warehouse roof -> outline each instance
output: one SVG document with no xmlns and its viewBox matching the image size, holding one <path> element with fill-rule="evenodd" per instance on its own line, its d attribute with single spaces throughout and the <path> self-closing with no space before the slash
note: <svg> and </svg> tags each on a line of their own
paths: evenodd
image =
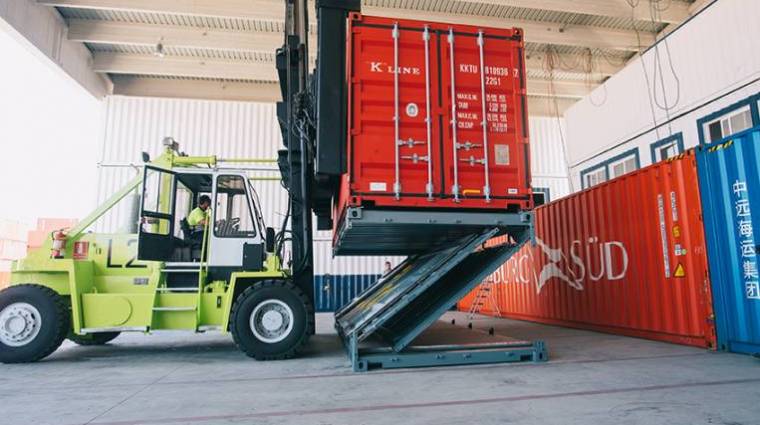
<svg viewBox="0 0 760 425">
<path fill-rule="evenodd" d="M 92 56 L 91 69 L 110 80 L 109 89 L 112 93 L 128 95 L 267 101 L 277 100 L 279 94 L 275 81 L 274 50 L 282 43 L 285 0 L 40 0 L 36 4 L 54 8 L 68 28 L 67 41 L 84 44 Z M 529 88 L 532 113 L 545 115 L 560 112 L 625 66 L 628 60 L 703 7 L 707 0 L 362 0 L 362 12 L 371 15 L 499 27 L 519 27 L 525 30 Z"/>
</svg>

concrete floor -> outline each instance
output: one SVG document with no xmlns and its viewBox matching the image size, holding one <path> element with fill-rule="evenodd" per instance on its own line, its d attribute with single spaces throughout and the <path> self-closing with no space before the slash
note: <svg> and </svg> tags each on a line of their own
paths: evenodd
<svg viewBox="0 0 760 425">
<path fill-rule="evenodd" d="M 239 353 L 229 337 L 218 334 L 196 335 L 169 333 L 150 335 L 124 335 L 105 347 L 78 347 L 68 342 L 46 361 L 29 365 L 0 365 L 0 424 L 98 424 L 102 425 L 163 424 L 519 424 L 645 425 L 713 424 L 740 425 L 760 424 L 760 361 L 752 358 L 650 341 L 500 319 L 477 318 L 474 332 L 494 325 L 497 334 L 526 339 L 544 339 L 549 347 L 551 361 L 543 364 L 509 364 L 352 373 L 336 335 L 332 331 L 332 315 L 318 315 L 318 333 L 302 358 L 279 362 L 255 362 Z M 457 326 L 467 324 L 460 315 Z"/>
</svg>

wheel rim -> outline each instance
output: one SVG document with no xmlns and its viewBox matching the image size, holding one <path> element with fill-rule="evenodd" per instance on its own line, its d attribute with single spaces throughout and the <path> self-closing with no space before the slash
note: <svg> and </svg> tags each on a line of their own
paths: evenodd
<svg viewBox="0 0 760 425">
<path fill-rule="evenodd" d="M 42 322 L 41 316 L 37 308 L 27 303 L 20 302 L 7 305 L 0 313 L 0 342 L 8 346 L 15 347 L 25 346 L 35 339 L 39 333 Z"/>
<path fill-rule="evenodd" d="M 276 299 L 269 299 L 260 303 L 256 306 L 251 314 L 249 321 L 250 327 L 254 335 L 260 340 L 267 343 L 276 343 L 285 339 L 291 333 L 293 326 L 293 313 L 291 308 L 285 303 Z"/>
</svg>

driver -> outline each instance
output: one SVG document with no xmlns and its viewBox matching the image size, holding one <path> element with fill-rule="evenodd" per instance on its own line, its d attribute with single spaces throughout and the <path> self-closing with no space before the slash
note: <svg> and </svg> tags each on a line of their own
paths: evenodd
<svg viewBox="0 0 760 425">
<path fill-rule="evenodd" d="M 190 212 L 187 218 L 187 222 L 190 227 L 192 235 L 195 237 L 201 237 L 210 217 L 210 207 L 211 201 L 208 195 L 202 195 L 199 199 L 198 206 Z"/>
</svg>

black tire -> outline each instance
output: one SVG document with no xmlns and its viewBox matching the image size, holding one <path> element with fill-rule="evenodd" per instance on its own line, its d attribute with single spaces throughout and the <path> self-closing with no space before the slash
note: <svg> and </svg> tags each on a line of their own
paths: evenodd
<svg viewBox="0 0 760 425">
<path fill-rule="evenodd" d="M 96 333 L 84 335 L 78 335 L 71 333 L 68 337 L 68 339 L 80 346 L 94 346 L 105 345 L 119 336 L 121 332 L 99 332 L 101 333 Z"/>
<path fill-rule="evenodd" d="M 248 356 L 258 360 L 278 360 L 291 358 L 297 355 L 308 341 L 313 324 L 313 308 L 309 300 L 303 292 L 289 281 L 273 280 L 265 280 L 254 284 L 241 293 L 237 298 L 233 306 L 230 319 L 230 330 L 237 346 Z M 255 335 L 250 323 L 254 310 L 261 304 L 270 304 L 274 301 L 286 304 L 292 313 L 292 328 L 287 332 L 283 331 L 284 339 L 274 342 L 264 340 Z"/>
<path fill-rule="evenodd" d="M 0 338 L 0 363 L 23 363 L 34 362 L 44 358 L 53 353 L 61 344 L 70 330 L 70 312 L 64 298 L 51 289 L 43 286 L 31 284 L 25 284 L 10 287 L 0 292 L 0 314 L 13 304 L 24 303 L 33 306 L 39 313 L 39 317 L 35 319 L 39 324 L 39 331 L 31 340 L 20 346 L 7 345 Z"/>
</svg>

